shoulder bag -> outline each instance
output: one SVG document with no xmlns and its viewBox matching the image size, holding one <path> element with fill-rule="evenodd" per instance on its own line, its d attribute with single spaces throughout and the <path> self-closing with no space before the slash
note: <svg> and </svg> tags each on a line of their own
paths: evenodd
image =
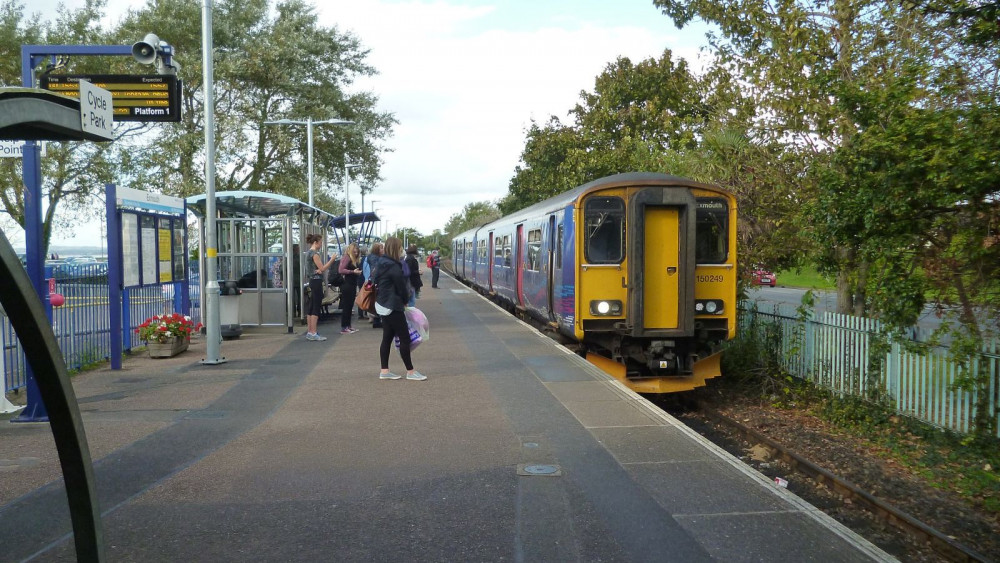
<svg viewBox="0 0 1000 563">
<path fill-rule="evenodd" d="M 374 282 L 377 267 L 372 270 L 369 279 L 361 286 L 355 299 L 355 304 L 362 310 L 370 313 L 375 314 L 375 304 L 378 290 L 378 286 Z"/>
</svg>

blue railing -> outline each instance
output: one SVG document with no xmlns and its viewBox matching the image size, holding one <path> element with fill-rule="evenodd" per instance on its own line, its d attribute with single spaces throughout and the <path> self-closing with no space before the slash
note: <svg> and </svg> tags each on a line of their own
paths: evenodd
<svg viewBox="0 0 1000 563">
<path fill-rule="evenodd" d="M 988 415 L 995 420 L 1000 438 L 1000 407 L 997 403 L 997 390 L 1000 385 L 1000 343 L 993 341 L 984 345 L 974 360 L 964 364 L 954 359 L 945 347 L 935 346 L 920 354 L 899 343 L 892 343 L 883 357 L 872 357 L 872 336 L 882 330 L 877 320 L 825 312 L 818 319 L 801 317 L 793 307 L 776 305 L 768 311 L 750 306 L 740 310 L 740 337 L 754 337 L 748 333 L 750 326 L 766 323 L 779 328 L 769 333 L 778 335 L 776 345 L 781 367 L 790 374 L 842 395 L 869 397 L 874 393 L 893 399 L 898 413 L 963 434 L 970 432 L 976 413 L 979 389 L 967 391 L 956 385 L 960 379 L 984 377 L 988 382 Z"/>
<path fill-rule="evenodd" d="M 64 305 L 53 308 L 52 323 L 55 336 L 69 370 L 74 371 L 95 363 L 107 361 L 111 353 L 111 339 L 106 266 L 100 263 L 81 265 L 61 265 L 53 270 L 56 292 L 64 297 Z M 123 294 L 123 346 L 126 351 L 145 345 L 136 336 L 135 329 L 148 318 L 154 315 L 179 311 L 183 282 L 177 282 L 156 286 L 126 289 Z M 3 374 L 7 391 L 25 387 L 25 359 L 18 340 L 6 315 L 0 310 L 0 333 L 2 345 Z M 200 322 L 200 298 L 197 281 L 190 283 L 191 310 L 189 314 L 196 322 Z"/>
</svg>

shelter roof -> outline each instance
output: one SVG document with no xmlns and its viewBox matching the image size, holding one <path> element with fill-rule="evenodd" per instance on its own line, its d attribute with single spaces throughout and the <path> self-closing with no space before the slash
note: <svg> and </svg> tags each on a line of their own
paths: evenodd
<svg viewBox="0 0 1000 563">
<path fill-rule="evenodd" d="M 285 195 L 254 191 L 224 191 L 216 193 L 216 210 L 224 217 L 281 217 L 301 215 L 314 224 L 330 228 L 343 228 L 346 222 L 343 216 L 336 216 Z M 204 218 L 206 211 L 206 195 L 202 194 L 186 198 L 188 208 L 198 216 Z M 373 212 L 351 213 L 351 225 L 358 224 L 363 221 L 378 221 L 377 217 Z"/>
<path fill-rule="evenodd" d="M 2 88 L 0 92 L 0 140 L 53 141 L 75 141 L 84 140 L 105 142 L 111 140 L 82 130 L 79 100 L 37 88 Z"/>
</svg>

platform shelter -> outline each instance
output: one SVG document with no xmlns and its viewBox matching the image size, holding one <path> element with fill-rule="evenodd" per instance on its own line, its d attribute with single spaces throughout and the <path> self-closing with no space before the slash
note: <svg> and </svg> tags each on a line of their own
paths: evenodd
<svg viewBox="0 0 1000 563">
<path fill-rule="evenodd" d="M 305 319 L 301 303 L 305 302 L 307 282 L 304 257 L 309 248 L 304 239 L 311 233 L 324 236 L 324 247 L 339 254 L 343 244 L 344 216 L 336 216 L 288 196 L 257 191 L 225 191 L 216 193 L 218 269 L 214 274 L 200 275 L 198 282 L 203 290 L 209 275 L 215 275 L 221 286 L 227 281 L 235 281 L 240 290 L 238 324 L 245 327 L 285 326 L 292 332 L 295 319 Z M 187 206 L 198 219 L 199 240 L 204 240 L 206 230 L 205 217 L 205 194 L 186 198 Z M 351 214 L 352 230 L 370 231 L 377 218 L 374 213 Z M 206 261 L 203 253 L 199 258 L 199 272 L 204 272 Z"/>
</svg>

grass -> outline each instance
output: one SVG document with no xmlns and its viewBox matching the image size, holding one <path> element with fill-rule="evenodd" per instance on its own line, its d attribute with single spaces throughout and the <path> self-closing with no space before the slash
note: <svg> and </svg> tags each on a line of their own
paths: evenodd
<svg viewBox="0 0 1000 563">
<path fill-rule="evenodd" d="M 809 266 L 793 271 L 782 271 L 777 273 L 777 280 L 779 285 L 787 287 L 822 290 L 836 290 L 835 280 L 830 279 L 821 275 L 813 266 Z"/>
</svg>

